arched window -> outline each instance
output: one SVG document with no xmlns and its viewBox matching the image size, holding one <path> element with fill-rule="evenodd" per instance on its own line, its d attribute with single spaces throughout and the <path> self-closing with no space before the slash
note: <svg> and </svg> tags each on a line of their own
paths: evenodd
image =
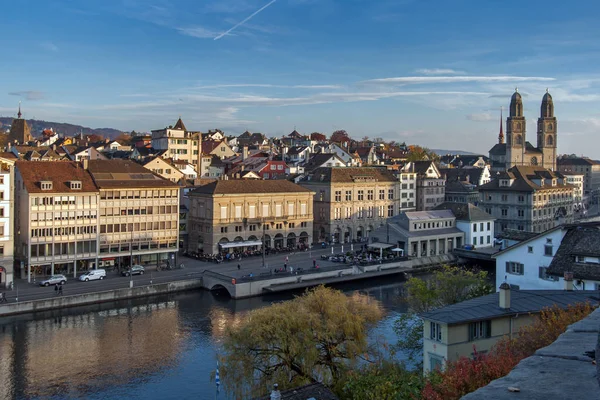
<svg viewBox="0 0 600 400">
<path fill-rule="evenodd" d="M 533 156 L 533 158 L 532 156 L 530 162 L 532 166 L 536 166 L 538 165 L 538 161 L 537 157 Z"/>
<path fill-rule="evenodd" d="M 521 130 L 521 123 L 519 122 L 517 122 L 516 126 L 516 130 L 519 131 Z"/>
<path fill-rule="evenodd" d="M 515 144 L 520 145 L 524 144 L 523 143 L 522 140 L 522 136 L 520 135 L 516 135 L 515 140 Z"/>
<path fill-rule="evenodd" d="M 553 124 L 551 123 L 549 124 L 548 125 L 548 130 L 552 130 L 553 128 Z"/>
<path fill-rule="evenodd" d="M 546 141 L 546 145 L 548 146 L 552 146 L 554 145 L 554 141 L 552 136 L 550 135 L 548 135 Z"/>
</svg>

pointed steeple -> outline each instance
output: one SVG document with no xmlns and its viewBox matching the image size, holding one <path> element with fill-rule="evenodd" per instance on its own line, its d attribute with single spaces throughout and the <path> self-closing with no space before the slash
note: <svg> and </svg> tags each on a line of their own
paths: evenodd
<svg viewBox="0 0 600 400">
<path fill-rule="evenodd" d="M 504 140 L 503 125 L 503 119 L 502 115 L 503 107 L 501 107 L 500 126 L 499 137 L 498 135 L 499 144 L 504 144 Z"/>
<path fill-rule="evenodd" d="M 21 111 L 21 103 L 19 100 L 19 105 L 18 112 L 17 117 L 18 115 L 18 119 L 21 119 L 22 114 Z"/>
<path fill-rule="evenodd" d="M 186 131 L 188 131 L 187 130 L 180 116 L 173 129 L 181 130 Z"/>
</svg>

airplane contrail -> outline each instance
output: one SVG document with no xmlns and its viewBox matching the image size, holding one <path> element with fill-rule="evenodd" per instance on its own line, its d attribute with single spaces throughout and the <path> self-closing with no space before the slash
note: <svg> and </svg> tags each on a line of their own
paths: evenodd
<svg viewBox="0 0 600 400">
<path fill-rule="evenodd" d="M 259 9 L 243 20 L 235 25 L 231 28 L 225 32 L 220 34 L 214 38 L 214 40 L 218 40 L 220 39 L 231 32 L 251 19 L 256 15 L 277 1 L 278 0 L 271 0 L 271 1 Z"/>
</svg>

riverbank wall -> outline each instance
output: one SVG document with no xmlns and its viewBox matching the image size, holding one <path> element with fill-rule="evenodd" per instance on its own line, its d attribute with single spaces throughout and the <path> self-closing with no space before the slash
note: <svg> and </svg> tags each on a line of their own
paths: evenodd
<svg viewBox="0 0 600 400">
<path fill-rule="evenodd" d="M 0 317 L 4 316 L 44 311 L 109 302 L 127 299 L 144 297 L 199 289 L 203 288 L 202 279 L 197 278 L 143 286 L 121 289 L 117 289 L 66 296 L 60 296 L 44 299 L 29 301 L 4 304 L 0 305 Z"/>
</svg>

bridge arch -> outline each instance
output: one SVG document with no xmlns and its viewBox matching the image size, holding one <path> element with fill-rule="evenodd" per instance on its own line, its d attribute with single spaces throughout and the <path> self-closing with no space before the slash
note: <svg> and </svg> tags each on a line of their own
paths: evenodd
<svg viewBox="0 0 600 400">
<path fill-rule="evenodd" d="M 210 289 L 210 291 L 222 291 L 226 292 L 231 298 L 231 294 L 228 288 L 223 285 L 219 284 L 214 284 Z"/>
</svg>

